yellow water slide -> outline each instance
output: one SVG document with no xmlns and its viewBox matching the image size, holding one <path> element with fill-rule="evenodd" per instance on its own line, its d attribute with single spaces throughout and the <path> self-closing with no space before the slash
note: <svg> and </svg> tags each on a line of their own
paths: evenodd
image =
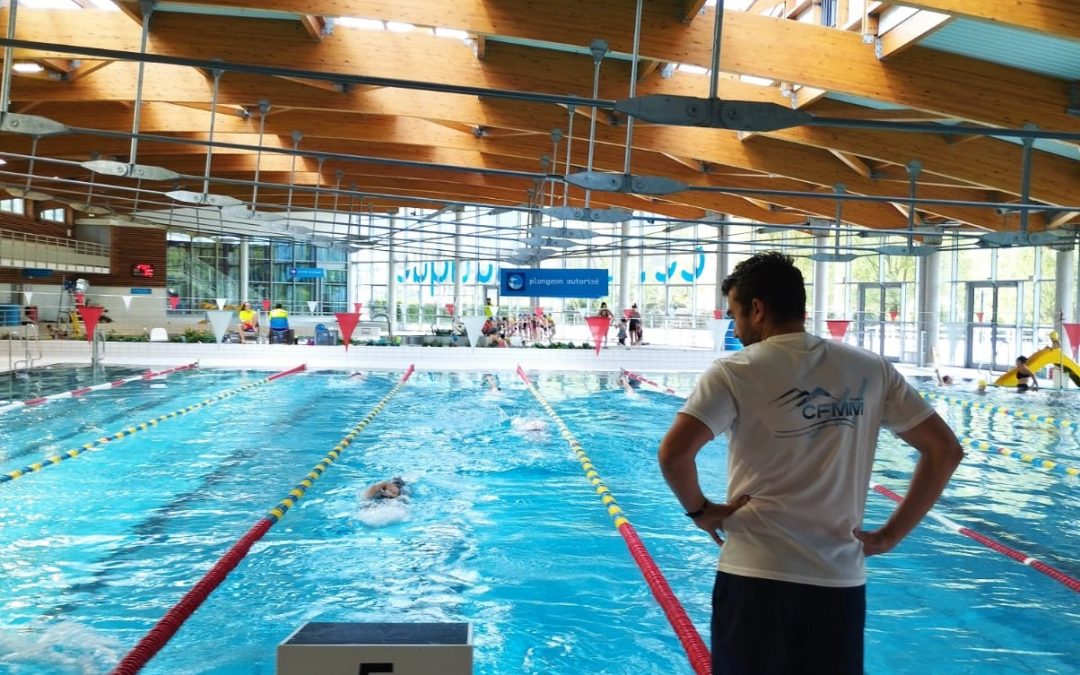
<svg viewBox="0 0 1080 675">
<path fill-rule="evenodd" d="M 1064 354 L 1060 348 L 1052 347 L 1046 347 L 1032 354 L 1028 359 L 1027 366 L 1031 371 L 1035 372 L 1047 366 L 1059 366 L 1064 368 L 1073 382 L 1080 388 L 1080 365 Z M 998 386 L 1016 386 L 1018 382 L 1016 377 L 1017 369 L 1013 368 L 996 380 L 994 384 Z"/>
</svg>

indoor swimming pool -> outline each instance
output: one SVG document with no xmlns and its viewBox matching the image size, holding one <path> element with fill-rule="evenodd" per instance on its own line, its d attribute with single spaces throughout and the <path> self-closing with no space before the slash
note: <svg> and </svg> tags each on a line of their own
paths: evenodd
<svg viewBox="0 0 1080 675">
<path fill-rule="evenodd" d="M 477 674 L 692 673 L 686 655 L 560 430 L 515 374 L 498 373 L 501 391 L 491 392 L 479 373 L 415 373 L 145 668 L 145 673 L 273 674 L 276 645 L 307 621 L 408 622 L 471 622 Z M 131 428 L 121 437 L 60 463 L 0 484 L 0 674 L 100 673 L 109 671 L 224 553 L 309 473 L 396 386 L 401 372 L 303 372 L 265 383 L 268 371 L 196 369 L 0 414 L 0 475 Z M 928 519 L 893 553 L 869 559 L 866 672 L 870 673 L 1074 673 L 1080 670 L 1078 593 L 1058 581 Z M 532 381 L 582 445 L 706 641 L 716 547 L 685 518 L 660 476 L 655 450 L 682 401 L 647 386 L 628 396 L 611 373 L 541 373 Z M 941 515 L 1076 578 L 1080 576 L 1080 479 L 999 454 L 970 450 L 937 508 Z M 933 403 L 959 434 L 1080 466 L 1077 429 L 959 406 L 953 398 L 1080 422 L 1080 394 L 1048 391 L 1020 395 L 999 389 L 981 397 L 959 385 Z M 872 479 L 903 494 L 914 463 L 914 451 L 885 433 Z M 726 477 L 726 444 L 719 440 L 704 451 L 700 463 L 707 494 L 719 499 Z M 360 499 L 366 485 L 398 474 L 410 486 L 408 501 L 373 505 Z M 882 523 L 894 504 L 876 493 L 868 497 L 867 526 Z M 688 393 L 694 375 L 651 375 L 662 386 Z M 55 369 L 57 392 L 77 376 Z M 134 369 L 110 371 L 109 378 L 139 374 Z"/>
</svg>

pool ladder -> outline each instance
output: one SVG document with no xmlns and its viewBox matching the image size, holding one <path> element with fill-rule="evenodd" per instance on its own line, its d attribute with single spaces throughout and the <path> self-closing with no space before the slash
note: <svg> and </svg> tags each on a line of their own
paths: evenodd
<svg viewBox="0 0 1080 675">
<path fill-rule="evenodd" d="M 101 330 L 95 330 L 92 344 L 91 365 L 96 370 L 101 366 L 101 362 L 105 355 L 107 336 L 105 332 Z"/>
<path fill-rule="evenodd" d="M 21 370 L 27 373 L 33 369 L 35 362 L 43 360 L 43 352 L 36 324 L 28 323 L 23 326 L 23 333 L 13 330 L 8 333 L 9 351 L 9 391 L 8 400 L 13 396 L 14 381 Z M 16 359 L 16 341 L 21 342 L 20 349 L 22 353 L 22 359 Z M 34 345 L 36 345 L 37 356 L 34 355 Z"/>
<path fill-rule="evenodd" d="M 382 318 L 386 320 L 387 325 L 389 342 L 392 344 L 393 342 L 393 332 L 391 319 L 387 313 L 380 312 L 372 315 L 371 318 L 374 322 L 375 319 Z"/>
</svg>

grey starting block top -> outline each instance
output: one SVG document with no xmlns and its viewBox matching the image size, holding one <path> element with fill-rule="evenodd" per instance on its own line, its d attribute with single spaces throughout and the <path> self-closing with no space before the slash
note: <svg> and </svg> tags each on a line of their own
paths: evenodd
<svg viewBox="0 0 1080 675">
<path fill-rule="evenodd" d="M 293 634 L 283 645 L 470 645 L 469 623 L 357 623 L 309 622 Z"/>
</svg>

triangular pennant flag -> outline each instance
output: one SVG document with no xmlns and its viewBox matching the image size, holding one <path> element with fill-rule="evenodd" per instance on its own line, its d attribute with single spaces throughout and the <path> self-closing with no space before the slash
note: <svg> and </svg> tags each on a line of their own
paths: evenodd
<svg viewBox="0 0 1080 675">
<path fill-rule="evenodd" d="M 361 312 L 363 304 L 362 302 L 354 302 L 354 309 L 356 314 L 359 315 Z"/>
<path fill-rule="evenodd" d="M 85 325 L 88 342 L 92 342 L 95 330 L 103 311 L 103 307 L 89 307 L 83 306 L 77 308 L 78 315 Z"/>
<path fill-rule="evenodd" d="M 340 312 L 335 314 L 346 351 L 348 350 L 352 335 L 356 327 L 359 320 L 359 312 L 355 313 L 348 313 Z"/>
<path fill-rule="evenodd" d="M 25 299 L 25 304 L 29 305 L 32 301 L 33 291 L 23 291 L 23 295 Z"/>
<path fill-rule="evenodd" d="M 126 310 L 130 310 L 131 303 L 133 296 L 122 296 L 122 299 L 124 303 L 125 307 Z"/>
<path fill-rule="evenodd" d="M 318 304 L 318 301 L 310 300 L 306 302 L 310 313 L 314 314 L 316 308 Z"/>
<path fill-rule="evenodd" d="M 724 349 L 725 345 L 726 335 L 733 320 L 724 318 L 722 319 L 713 319 L 709 321 L 714 343 L 714 351 L 720 351 Z"/>
<path fill-rule="evenodd" d="M 207 315 L 212 327 L 217 343 L 221 343 L 234 314 L 233 310 L 208 310 Z"/>
<path fill-rule="evenodd" d="M 1080 348 L 1080 323 L 1063 323 L 1062 325 L 1065 331 L 1073 356 L 1077 357 L 1078 348 Z"/>
<path fill-rule="evenodd" d="M 594 339 L 596 355 L 599 356 L 602 345 L 602 341 L 607 334 L 610 326 L 611 321 L 609 317 L 586 317 L 586 322 Z"/>
<path fill-rule="evenodd" d="M 479 339 L 482 335 L 482 329 L 487 319 L 482 316 L 470 316 L 463 319 L 466 330 L 467 336 L 472 347 L 475 347 Z"/>
<path fill-rule="evenodd" d="M 216 298 L 216 303 L 218 307 L 219 310 L 224 310 L 224 309 L 226 302 L 226 298 Z"/>
<path fill-rule="evenodd" d="M 262 301 L 262 305 L 263 311 L 267 311 L 268 312 L 270 310 L 271 302 L 269 299 L 263 299 Z"/>
<path fill-rule="evenodd" d="M 846 334 L 848 327 L 851 322 L 850 320 L 826 320 L 827 327 L 832 338 L 838 340 L 843 340 Z"/>
<path fill-rule="evenodd" d="M 168 303 L 171 309 L 175 311 L 178 306 L 180 298 L 174 295 L 168 297 Z"/>
</svg>

